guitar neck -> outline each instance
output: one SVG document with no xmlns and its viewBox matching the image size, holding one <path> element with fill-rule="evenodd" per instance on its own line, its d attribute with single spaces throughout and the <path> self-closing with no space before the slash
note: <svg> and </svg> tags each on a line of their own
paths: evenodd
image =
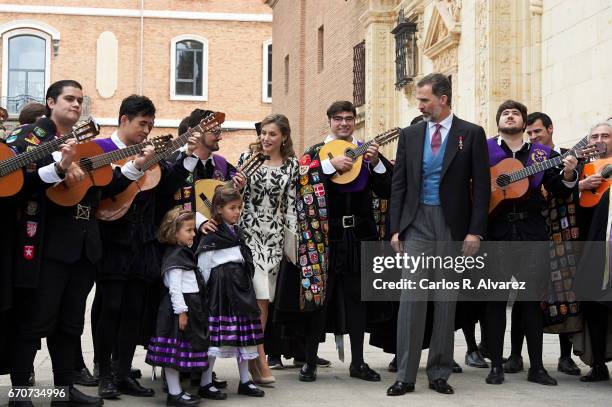
<svg viewBox="0 0 612 407">
<path fill-rule="evenodd" d="M 87 170 L 95 170 L 110 164 L 117 161 L 127 158 L 140 153 L 143 148 L 150 143 L 146 142 L 140 144 L 134 145 L 121 149 L 113 151 L 107 153 L 92 157 L 88 157 L 80 160 L 80 165 L 85 166 Z"/>
<path fill-rule="evenodd" d="M 0 176 L 3 176 L 20 169 L 45 157 L 58 150 L 60 145 L 65 141 L 74 136 L 72 132 L 50 141 L 46 142 L 35 148 L 7 159 L 0 162 Z"/>
<path fill-rule="evenodd" d="M 577 156 L 577 151 L 587 145 L 587 138 L 583 139 L 576 145 L 571 149 L 567 151 L 563 154 L 548 160 L 539 163 L 535 163 L 529 166 L 522 169 L 509 174 L 510 178 L 510 182 L 515 182 L 557 166 L 561 164 L 564 158 L 570 155 Z"/>
<path fill-rule="evenodd" d="M 376 143 L 380 145 L 384 145 L 399 136 L 399 131 L 393 136 L 393 132 L 388 132 L 381 134 L 377 136 L 373 139 L 364 143 L 360 146 L 350 150 L 353 158 L 358 157 L 366 153 L 367 149 L 374 143 Z"/>
</svg>

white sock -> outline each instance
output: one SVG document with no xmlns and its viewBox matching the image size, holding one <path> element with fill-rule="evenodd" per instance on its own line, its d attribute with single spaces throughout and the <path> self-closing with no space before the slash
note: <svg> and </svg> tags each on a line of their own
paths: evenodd
<svg viewBox="0 0 612 407">
<path fill-rule="evenodd" d="M 212 379 L 213 369 L 216 359 L 217 358 L 213 356 L 209 356 L 208 359 L 209 366 L 207 370 L 202 373 L 200 385 L 202 387 L 206 386 L 212 383 Z M 213 391 L 217 391 L 216 387 L 211 385 L 210 390 Z"/>
<path fill-rule="evenodd" d="M 182 392 L 182 389 L 180 383 L 180 378 L 179 373 L 177 370 L 170 368 L 164 368 L 165 373 L 166 381 L 168 385 L 168 390 L 169 394 L 176 396 Z"/>
<path fill-rule="evenodd" d="M 240 356 L 237 357 L 238 369 L 239 367 L 240 381 L 241 383 L 245 383 L 251 380 L 248 368 L 248 360 L 242 360 Z M 256 386 L 250 383 L 249 387 L 252 388 L 256 388 Z"/>
</svg>

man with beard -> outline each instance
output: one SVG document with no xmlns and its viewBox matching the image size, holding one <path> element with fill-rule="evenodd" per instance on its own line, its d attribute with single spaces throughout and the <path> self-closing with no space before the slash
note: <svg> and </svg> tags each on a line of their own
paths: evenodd
<svg viewBox="0 0 612 407">
<path fill-rule="evenodd" d="M 575 157 L 569 156 L 563 159 L 563 169 L 556 166 L 529 178 L 529 191 L 521 198 L 501 203 L 489 220 L 488 239 L 496 241 L 548 241 L 549 237 L 545 219 L 541 212 L 546 208 L 546 201 L 541 191 L 542 186 L 557 198 L 566 198 L 571 195 L 577 183 L 578 174 L 575 170 L 577 162 Z M 527 108 L 521 103 L 511 100 L 507 100 L 499 106 L 496 116 L 498 127 L 498 136 L 488 140 L 489 160 L 491 167 L 508 158 L 514 158 L 522 162 L 525 167 L 560 155 L 549 147 L 524 141 L 523 134 L 527 117 Z M 531 366 L 528 373 L 528 381 L 546 385 L 557 385 L 556 380 L 549 375 L 543 366 L 542 357 L 543 335 L 543 315 L 541 311 L 539 301 L 529 301 L 518 298 Z M 549 266 L 547 252 L 542 255 L 534 255 L 532 248 L 524 247 L 525 253 L 507 250 L 500 252 L 496 258 L 500 267 L 510 275 L 514 275 L 518 281 L 527 281 L 530 287 L 546 289 Z M 490 301 L 486 304 L 485 317 L 485 324 L 487 343 L 493 367 L 485 381 L 489 384 L 501 384 L 504 380 L 504 372 L 502 366 L 502 355 L 506 321 L 506 301 Z"/>
</svg>

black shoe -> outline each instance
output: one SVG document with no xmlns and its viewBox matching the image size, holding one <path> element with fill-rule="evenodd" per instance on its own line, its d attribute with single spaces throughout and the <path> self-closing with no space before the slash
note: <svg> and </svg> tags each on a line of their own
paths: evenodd
<svg viewBox="0 0 612 407">
<path fill-rule="evenodd" d="M 29 379 L 28 377 L 28 382 L 27 386 L 30 387 L 34 387 L 36 384 L 35 375 L 35 371 L 31 372 Z"/>
<path fill-rule="evenodd" d="M 109 399 L 118 398 L 121 394 L 116 385 L 112 376 L 108 376 L 100 379 L 98 387 L 98 394 L 101 398 L 105 399 Z"/>
<path fill-rule="evenodd" d="M 238 394 L 254 397 L 264 397 L 265 393 L 264 391 L 256 387 L 252 380 L 250 380 L 245 383 L 240 383 L 238 389 Z"/>
<path fill-rule="evenodd" d="M 592 382 L 605 381 L 610 380 L 609 372 L 607 367 L 604 363 L 603 365 L 597 365 L 593 366 L 589 372 L 584 376 L 580 377 L 580 381 L 585 382 Z"/>
<path fill-rule="evenodd" d="M 213 383 L 208 384 L 208 385 L 199 387 L 198 395 L 203 398 L 215 400 L 224 400 L 227 398 L 227 394 L 222 392 L 213 385 Z M 211 390 L 212 387 L 215 387 L 215 391 Z"/>
<path fill-rule="evenodd" d="M 527 380 L 531 382 L 537 383 L 542 385 L 557 386 L 557 381 L 548 374 L 544 368 L 536 369 L 530 368 L 528 372 L 528 376 Z"/>
<path fill-rule="evenodd" d="M 150 388 L 146 388 L 140 384 L 137 380 L 130 377 L 126 377 L 122 379 L 117 379 L 116 386 L 119 391 L 123 394 L 139 397 L 153 397 L 155 394 L 154 389 Z"/>
<path fill-rule="evenodd" d="M 446 380 L 442 379 L 437 379 L 432 382 L 429 382 L 429 388 L 434 390 L 439 393 L 444 394 L 453 394 L 454 392 L 453 387 L 448 384 Z"/>
<path fill-rule="evenodd" d="M 284 369 L 284 365 L 283 365 L 281 357 L 268 355 L 267 362 L 270 369 L 275 370 L 280 370 Z"/>
<path fill-rule="evenodd" d="M 414 384 L 404 383 L 405 382 L 396 381 L 394 384 L 387 389 L 387 395 L 390 396 L 399 396 L 409 392 L 413 392 L 415 388 Z"/>
<path fill-rule="evenodd" d="M 166 405 L 169 406 L 184 407 L 195 406 L 199 404 L 201 400 L 198 396 L 189 394 L 190 393 L 182 392 L 177 395 L 167 394 Z M 187 398 L 183 398 L 183 396 L 187 396 Z"/>
<path fill-rule="evenodd" d="M 523 361 L 522 356 L 519 356 L 511 355 L 508 359 L 503 365 L 503 369 L 505 373 L 517 373 L 524 370 Z"/>
<path fill-rule="evenodd" d="M 223 389 L 227 388 L 227 381 L 223 380 L 217 380 L 216 374 L 214 371 L 212 374 L 212 382 L 214 386 L 215 387 L 219 389 Z"/>
<path fill-rule="evenodd" d="M 397 372 L 397 360 L 395 356 L 389 364 L 388 367 L 388 371 L 393 373 Z"/>
<path fill-rule="evenodd" d="M 465 364 L 468 366 L 478 368 L 487 368 L 489 367 L 488 363 L 484 360 L 483 356 L 480 354 L 478 350 L 477 350 L 470 353 L 466 352 L 465 359 Z"/>
<path fill-rule="evenodd" d="M 307 364 L 304 364 L 301 368 L 298 377 L 299 381 L 306 382 L 312 382 L 316 380 L 316 374 L 317 368 L 315 364 L 315 366 Z"/>
<path fill-rule="evenodd" d="M 563 357 L 559 359 L 557 369 L 557 371 L 570 375 L 579 376 L 581 373 L 580 369 L 575 363 L 571 357 Z"/>
<path fill-rule="evenodd" d="M 83 393 L 74 387 L 72 385 L 69 389 L 69 400 L 65 401 L 54 400 L 49 404 L 53 407 L 74 407 L 78 406 L 83 407 L 96 407 L 101 406 L 105 403 L 102 398 L 95 396 L 91 396 Z"/>
<path fill-rule="evenodd" d="M 490 371 L 490 372 L 485 380 L 487 384 L 491 384 L 495 385 L 502 384 L 505 380 L 503 368 L 497 367 L 492 367 Z"/>
<path fill-rule="evenodd" d="M 381 380 L 380 375 L 369 367 L 367 363 L 363 363 L 357 367 L 351 363 L 349 370 L 350 374 L 350 377 L 355 377 L 367 381 L 377 382 Z"/>
<path fill-rule="evenodd" d="M 322 367 L 324 368 L 332 366 L 330 361 L 323 358 L 317 356 L 316 359 L 316 363 L 317 367 Z"/>
<path fill-rule="evenodd" d="M 133 379 L 138 379 L 142 377 L 142 373 L 141 370 L 133 367 L 130 367 L 129 377 L 130 377 Z"/>
<path fill-rule="evenodd" d="M 490 355 L 485 345 L 481 342 L 480 344 L 479 342 L 477 349 L 480 354 L 483 358 L 491 360 L 490 359 Z"/>
<path fill-rule="evenodd" d="M 455 373 L 463 373 L 463 371 L 461 367 L 457 362 L 453 360 L 452 372 Z"/>
<path fill-rule="evenodd" d="M 74 384 L 76 384 L 89 387 L 93 387 L 97 386 L 99 381 L 91 374 L 87 367 L 84 367 L 80 370 L 73 372 L 73 378 Z"/>
</svg>

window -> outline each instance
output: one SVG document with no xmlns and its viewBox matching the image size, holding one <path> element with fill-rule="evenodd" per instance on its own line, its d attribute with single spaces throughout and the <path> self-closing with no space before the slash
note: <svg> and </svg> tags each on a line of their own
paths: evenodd
<svg viewBox="0 0 612 407">
<path fill-rule="evenodd" d="M 262 82 L 262 101 L 266 103 L 271 103 L 272 99 L 272 40 L 264 41 L 263 48 L 263 52 L 262 59 L 263 63 Z"/>
<path fill-rule="evenodd" d="M 324 68 L 324 26 L 320 26 L 318 30 L 318 72 L 322 72 Z"/>
<path fill-rule="evenodd" d="M 289 85 L 289 55 L 286 55 L 284 59 L 284 93 L 288 95 Z"/>
<path fill-rule="evenodd" d="M 206 101 L 208 98 L 207 79 L 208 81 L 208 42 L 205 38 L 194 35 L 187 35 L 177 37 L 172 40 L 171 53 L 171 100 L 193 100 Z"/>
<path fill-rule="evenodd" d="M 50 68 L 53 45 L 54 56 L 59 50 L 60 33 L 48 24 L 32 20 L 15 20 L 5 24 L 0 24 L 0 36 L 2 36 L 2 57 L 1 96 L 0 105 L 5 105 L 10 115 L 17 115 L 24 104 L 35 101 L 44 103 L 45 92 L 50 83 Z"/>
<path fill-rule="evenodd" d="M 353 54 L 353 100 L 355 107 L 365 105 L 365 40 L 354 46 Z"/>
</svg>

